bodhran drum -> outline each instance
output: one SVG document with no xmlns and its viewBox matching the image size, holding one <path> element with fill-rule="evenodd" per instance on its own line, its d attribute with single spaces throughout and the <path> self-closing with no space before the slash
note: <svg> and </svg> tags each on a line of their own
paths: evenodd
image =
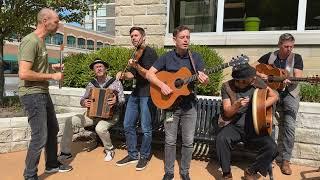
<svg viewBox="0 0 320 180">
<path fill-rule="evenodd" d="M 110 89 L 100 88 L 93 88 L 90 90 L 90 94 L 89 98 L 91 101 L 91 105 L 87 110 L 87 116 L 91 118 L 96 118 L 107 119 L 113 116 L 113 106 L 108 105 L 108 99 L 114 96 L 116 96 L 115 95 L 114 91 Z"/>
<path fill-rule="evenodd" d="M 267 97 L 268 89 L 255 89 L 253 96 L 252 103 L 252 111 L 253 123 L 255 131 L 257 135 L 267 135 L 265 134 L 271 135 L 272 131 L 272 106 L 266 108 L 266 101 Z"/>
</svg>

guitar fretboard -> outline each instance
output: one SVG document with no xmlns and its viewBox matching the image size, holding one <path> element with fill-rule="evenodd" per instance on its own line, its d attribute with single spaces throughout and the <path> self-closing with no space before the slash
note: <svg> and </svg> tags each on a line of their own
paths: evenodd
<svg viewBox="0 0 320 180">
<path fill-rule="evenodd" d="M 225 63 L 209 69 L 204 71 L 207 74 L 209 74 L 217 72 L 230 66 L 235 63 L 233 62 L 227 62 L 229 63 Z M 187 84 L 196 80 L 197 80 L 197 74 L 195 74 L 191 76 L 187 78 L 186 78 L 183 80 L 185 85 L 186 84 Z"/>
<path fill-rule="evenodd" d="M 308 77 L 288 77 L 289 80 L 291 81 L 300 82 L 308 82 L 316 80 L 314 79 L 316 78 Z M 274 76 L 272 76 L 268 78 L 269 81 L 274 82 L 281 82 L 285 80 L 286 78 L 287 80 L 287 78 Z"/>
</svg>

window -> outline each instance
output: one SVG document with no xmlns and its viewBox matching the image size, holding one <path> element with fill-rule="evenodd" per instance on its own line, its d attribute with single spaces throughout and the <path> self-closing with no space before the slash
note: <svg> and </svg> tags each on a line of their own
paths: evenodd
<svg viewBox="0 0 320 180">
<path fill-rule="evenodd" d="M 170 17 L 169 26 L 169 31 L 172 32 L 174 28 L 182 24 L 187 26 L 191 28 L 192 32 L 214 32 L 216 28 L 216 18 L 217 0 L 170 0 L 170 8 L 169 19 Z"/>
<path fill-rule="evenodd" d="M 305 29 L 308 30 L 320 30 L 320 10 L 319 12 L 320 6 L 320 1 L 318 0 L 308 0 L 307 3 L 307 9 L 306 16 Z"/>
<path fill-rule="evenodd" d="M 87 49 L 92 50 L 94 50 L 94 41 L 92 40 L 87 40 Z"/>
<path fill-rule="evenodd" d="M 102 47 L 103 49 L 103 43 L 101 42 L 97 42 L 97 50 L 101 49 Z"/>
<path fill-rule="evenodd" d="M 59 33 L 56 33 L 53 37 L 53 44 L 58 45 L 64 44 L 63 43 L 63 35 Z"/>
<path fill-rule="evenodd" d="M 88 20 L 92 20 L 93 16 L 93 7 L 89 7 L 89 11 L 87 15 L 85 16 L 85 20 L 88 21 Z"/>
<path fill-rule="evenodd" d="M 78 48 L 86 49 L 85 48 L 85 39 L 81 38 L 78 38 Z"/>
<path fill-rule="evenodd" d="M 51 38 L 52 40 L 52 36 L 47 36 L 45 39 L 46 44 L 51 44 L 52 43 Z"/>
<path fill-rule="evenodd" d="M 91 22 L 87 23 L 87 21 L 84 25 L 84 28 L 88 30 L 93 30 L 93 23 Z"/>
<path fill-rule="evenodd" d="M 111 5 L 109 3 L 106 7 L 106 12 L 107 10 L 106 14 L 107 12 L 106 16 L 109 17 L 115 17 L 115 5 Z"/>
<path fill-rule="evenodd" d="M 76 38 L 73 36 L 67 36 L 67 46 L 70 47 L 76 47 Z"/>
<path fill-rule="evenodd" d="M 313 29 L 320 30 L 320 0 L 237 0 L 170 0 L 169 13 L 169 32 L 172 33 L 174 28 L 182 24 L 186 25 L 193 30 L 191 32 L 216 32 L 241 31 L 276 31 L 297 30 L 298 13 L 299 3 L 303 3 L 307 2 L 307 7 L 305 29 Z M 300 9 L 300 13 L 304 13 L 304 11 Z"/>
<path fill-rule="evenodd" d="M 258 0 L 225 0 L 224 9 L 223 31 L 266 31 L 289 30 L 296 30 L 297 28 L 298 6 L 299 0 Z"/>
<path fill-rule="evenodd" d="M 115 19 L 98 19 L 97 22 L 97 31 L 102 32 L 113 35 L 115 35 Z"/>
<path fill-rule="evenodd" d="M 107 15 L 107 10 L 106 6 L 102 6 L 98 8 L 97 11 L 97 17 L 106 17 Z"/>
</svg>

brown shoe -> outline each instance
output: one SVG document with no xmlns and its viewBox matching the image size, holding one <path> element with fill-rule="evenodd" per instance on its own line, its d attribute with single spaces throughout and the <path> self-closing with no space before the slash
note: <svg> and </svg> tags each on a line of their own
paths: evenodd
<svg viewBox="0 0 320 180">
<path fill-rule="evenodd" d="M 222 180 L 232 180 L 233 179 L 232 174 L 233 173 L 227 173 L 229 174 L 224 174 L 221 179 Z"/>
<path fill-rule="evenodd" d="M 291 175 L 292 173 L 292 171 L 290 167 L 290 162 L 286 160 L 284 160 L 281 165 L 281 172 L 286 175 Z"/>
<path fill-rule="evenodd" d="M 257 174 L 258 173 L 251 173 L 247 168 L 244 172 L 244 180 L 257 180 L 257 176 L 256 178 Z"/>
</svg>

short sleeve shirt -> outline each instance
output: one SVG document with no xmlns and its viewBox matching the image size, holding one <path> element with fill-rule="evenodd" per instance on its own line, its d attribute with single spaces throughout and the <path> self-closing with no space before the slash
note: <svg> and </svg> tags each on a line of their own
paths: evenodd
<svg viewBox="0 0 320 180">
<path fill-rule="evenodd" d="M 32 63 L 32 67 L 31 70 L 35 72 L 42 73 L 49 73 L 49 68 L 48 55 L 46 47 L 44 42 L 34 33 L 30 33 L 30 34 L 23 38 L 19 46 L 18 59 L 18 61 L 26 61 Z M 47 81 L 36 81 L 20 80 L 19 83 L 19 87 L 18 92 L 20 97 L 21 96 L 28 94 L 43 93 L 47 93 L 50 91 L 48 90 L 49 82 Z"/>
<path fill-rule="evenodd" d="M 183 56 L 178 55 L 175 50 L 173 50 L 168 52 L 159 58 L 153 65 L 153 67 L 159 71 L 161 71 L 176 72 L 183 67 L 187 67 L 192 73 L 192 74 L 196 74 L 195 73 L 193 69 L 189 55 L 187 53 Z M 195 97 L 196 97 L 194 93 L 192 93 L 188 96 L 183 96 L 181 101 L 179 105 L 184 109 L 188 109 L 192 106 L 190 102 L 195 101 Z M 204 63 L 201 57 L 198 53 L 192 52 L 192 57 L 194 61 L 195 67 L 197 71 L 203 71 L 204 69 Z M 191 83 L 189 87 L 190 87 L 190 89 L 194 90 L 194 83 Z"/>
<path fill-rule="evenodd" d="M 147 80 L 138 73 L 136 69 L 132 68 L 129 68 L 129 71 L 135 76 L 136 82 L 136 86 L 133 90 L 132 94 L 135 96 L 150 96 L 150 84 L 148 80 Z M 147 70 L 151 67 L 154 62 L 158 59 L 158 57 L 155 50 L 154 49 L 149 47 L 147 45 L 141 57 L 138 61 L 138 63 L 139 65 Z"/>
<path fill-rule="evenodd" d="M 295 53 L 294 61 L 294 65 L 293 68 L 296 69 L 303 70 L 304 64 L 303 66 L 303 61 L 301 55 Z M 281 60 L 277 55 L 277 57 L 273 64 L 278 68 L 285 69 L 287 60 Z M 271 52 L 270 52 L 266 54 L 261 57 L 260 58 L 258 61 L 259 63 L 268 64 L 269 64 L 268 61 L 271 54 Z"/>
<path fill-rule="evenodd" d="M 244 107 L 241 107 L 235 116 L 235 118 L 233 122 L 235 125 L 240 127 L 244 129 L 247 134 L 253 135 L 255 134 L 253 125 L 252 112 L 252 99 L 255 88 L 256 87 L 250 86 L 244 89 L 237 89 L 235 92 L 236 99 L 238 99 L 244 97 L 249 97 L 250 101 L 248 106 Z M 231 101 L 231 98 L 227 92 L 225 84 L 223 84 L 221 91 L 221 95 L 223 100 L 226 99 L 230 99 Z M 234 81 L 232 80 L 231 80 L 229 81 Z"/>
</svg>

